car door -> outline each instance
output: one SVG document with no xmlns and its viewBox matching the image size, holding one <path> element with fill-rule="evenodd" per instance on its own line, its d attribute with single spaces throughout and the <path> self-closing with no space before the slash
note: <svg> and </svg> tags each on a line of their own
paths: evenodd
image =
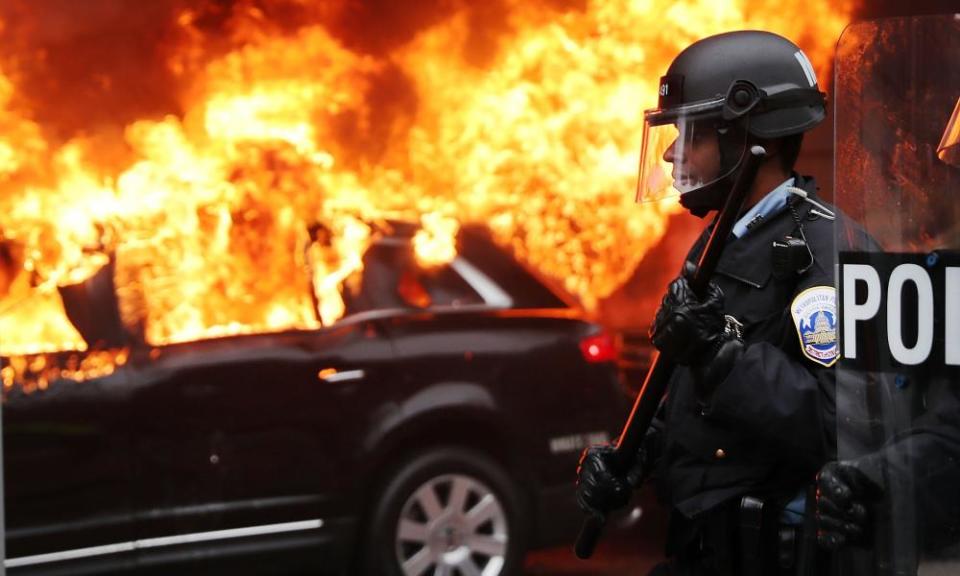
<svg viewBox="0 0 960 576">
<path fill-rule="evenodd" d="M 69 566 L 71 571 L 80 572 L 83 566 L 97 565 L 99 570 L 130 563 L 130 544 L 133 522 L 131 512 L 132 490 L 130 399 L 127 372 L 121 368 L 111 375 L 82 382 L 61 377 L 28 394 L 16 388 L 8 393 L 3 408 L 3 444 L 6 518 L 6 565 L 12 574 Z"/>
<path fill-rule="evenodd" d="M 359 386 L 376 385 L 393 355 L 388 341 L 374 321 L 350 321 L 321 330 L 250 336 L 184 344 L 161 350 L 151 361 L 137 368 L 136 376 L 144 385 L 139 405 L 137 456 L 139 535 L 146 539 L 165 538 L 174 552 L 190 553 L 199 537 L 207 554 L 235 544 L 237 538 L 266 539 L 280 547 L 284 538 L 321 538 L 332 520 L 358 504 L 339 497 L 350 484 L 353 432 L 361 409 L 354 400 Z"/>
</svg>

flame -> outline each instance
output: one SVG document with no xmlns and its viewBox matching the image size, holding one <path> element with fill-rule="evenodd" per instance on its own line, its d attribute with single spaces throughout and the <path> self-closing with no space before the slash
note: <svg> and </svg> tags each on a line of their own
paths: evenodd
<svg viewBox="0 0 960 576">
<path fill-rule="evenodd" d="M 84 355 L 74 353 L 57 355 L 16 355 L 8 358 L 8 364 L 0 370 L 0 378 L 5 393 L 19 383 L 23 392 L 28 393 L 38 390 L 45 390 L 52 382 L 63 379 L 80 382 L 113 374 L 117 368 L 126 364 L 129 354 L 129 350 L 94 351 Z"/>
<path fill-rule="evenodd" d="M 343 315 L 345 308 L 340 287 L 353 273 L 363 269 L 362 256 L 370 242 L 370 229 L 360 221 L 352 218 L 335 221 L 342 226 L 342 230 L 334 230 L 332 239 L 324 241 L 317 239 L 310 245 L 309 254 L 312 272 L 312 282 L 314 293 L 319 301 L 318 308 L 320 319 L 325 326 L 331 324 Z"/>
<path fill-rule="evenodd" d="M 413 237 L 414 253 L 421 267 L 428 268 L 441 265 L 452 261 L 456 255 L 456 247 L 454 241 L 460 226 L 456 219 L 442 216 L 437 213 L 429 213 L 422 216 L 421 227 Z"/>
<path fill-rule="evenodd" d="M 425 267 L 447 262 L 456 256 L 454 239 L 461 223 L 482 222 L 520 259 L 561 283 L 589 309 L 623 283 L 664 232 L 675 203 L 638 207 L 632 202 L 643 110 L 656 102 L 656 82 L 678 50 L 699 38 L 731 29 L 763 28 L 792 37 L 806 49 L 822 75 L 827 73 L 834 43 L 853 10 L 852 4 L 825 0 L 756 3 L 743 0 L 589 0 L 578 10 L 511 0 L 502 2 L 503 22 L 478 29 L 478 9 L 459 3 L 383 53 L 352 46 L 338 17 L 352 9 L 349 2 L 316 9 L 295 0 L 237 1 L 172 12 L 162 66 L 175 108 L 120 123 L 113 132 L 97 126 L 62 133 L 40 121 L 43 95 L 28 89 L 25 48 L 0 61 L 0 353 L 21 357 L 61 350 L 85 351 L 88 345 L 67 318 L 57 289 L 86 281 L 108 262 L 114 262 L 118 309 L 125 328 L 151 346 L 235 334 L 315 327 L 332 323 L 345 312 L 341 292 L 362 270 L 362 255 L 387 219 L 418 221 L 423 229 L 414 237 L 415 255 Z M 271 4 L 300 12 L 305 20 L 293 26 L 270 20 Z M 0 11 L 0 38 L 16 48 L 22 37 Z M 104 91 L 132 78 L 118 72 L 102 82 Z M 26 364 L 11 362 L 2 377 L 30 372 Z M 210 30 L 211 13 L 227 22 L 222 30 Z"/>
</svg>

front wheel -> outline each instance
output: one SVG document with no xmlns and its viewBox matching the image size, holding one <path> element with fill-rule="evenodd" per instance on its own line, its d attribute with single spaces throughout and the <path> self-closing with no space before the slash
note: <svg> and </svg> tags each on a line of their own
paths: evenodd
<svg viewBox="0 0 960 576">
<path fill-rule="evenodd" d="M 381 492 L 371 519 L 370 539 L 365 553 L 368 574 L 388 574 L 394 576 L 514 576 L 519 574 L 525 549 L 527 524 L 521 509 L 520 489 L 499 464 L 481 453 L 466 448 L 437 448 L 421 454 L 400 466 Z"/>
</svg>

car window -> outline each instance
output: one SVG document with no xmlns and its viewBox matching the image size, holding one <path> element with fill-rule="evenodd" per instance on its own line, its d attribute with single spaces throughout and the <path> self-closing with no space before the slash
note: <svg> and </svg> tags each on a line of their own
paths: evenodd
<svg viewBox="0 0 960 576">
<path fill-rule="evenodd" d="M 458 269 L 469 269 L 468 265 L 451 263 L 430 267 L 423 267 L 417 262 L 409 242 L 374 244 L 364 256 L 364 265 L 359 282 L 346 282 L 344 298 L 348 315 L 367 311 L 399 308 L 418 309 L 456 308 L 465 306 L 490 304 Z"/>
</svg>

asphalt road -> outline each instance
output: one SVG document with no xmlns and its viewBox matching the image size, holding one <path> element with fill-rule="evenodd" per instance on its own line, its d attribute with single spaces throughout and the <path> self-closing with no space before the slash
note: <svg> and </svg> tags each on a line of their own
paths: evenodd
<svg viewBox="0 0 960 576">
<path fill-rule="evenodd" d="M 662 546 L 644 541 L 642 531 L 634 529 L 626 532 L 606 535 L 593 556 L 587 560 L 576 559 L 572 551 L 572 545 L 548 549 L 528 554 L 525 564 L 525 576 L 645 576 L 662 556 Z"/>
</svg>

